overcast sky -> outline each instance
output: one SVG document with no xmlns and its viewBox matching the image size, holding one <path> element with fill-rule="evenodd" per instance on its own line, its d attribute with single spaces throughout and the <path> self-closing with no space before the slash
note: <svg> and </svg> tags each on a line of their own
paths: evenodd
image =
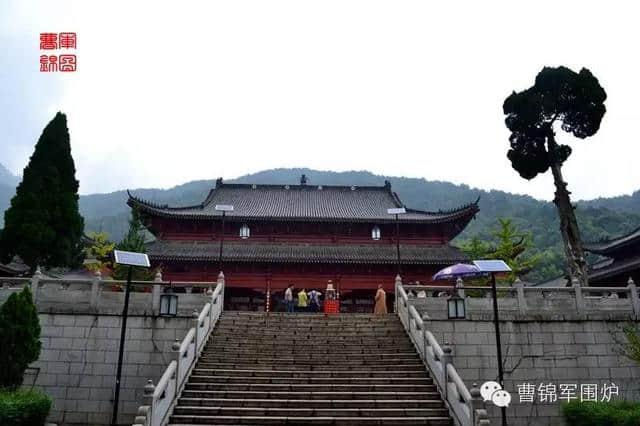
<svg viewBox="0 0 640 426">
<path fill-rule="evenodd" d="M 16 174 L 22 171 L 44 126 L 59 109 L 67 114 L 81 193 L 106 192 L 124 188 L 168 187 L 195 179 L 230 178 L 273 167 L 307 167 L 324 170 L 368 170 L 379 174 L 443 180 L 489 189 L 494 188 L 551 200 L 554 190 L 549 173 L 532 181 L 521 180 L 506 158 L 509 134 L 503 123 L 502 102 L 511 91 L 529 88 L 543 66 L 589 67 L 607 92 L 606 113 L 599 133 L 583 141 L 562 133 L 559 139 L 570 143 L 574 150 L 563 171 L 575 199 L 628 194 L 640 187 L 636 126 L 640 121 L 640 97 L 637 8 L 602 2 L 574 1 L 483 2 L 371 1 L 257 1 L 213 2 L 100 2 L 0 2 L 0 161 Z M 38 72 L 40 32 L 78 32 L 78 72 L 50 74 Z"/>
</svg>

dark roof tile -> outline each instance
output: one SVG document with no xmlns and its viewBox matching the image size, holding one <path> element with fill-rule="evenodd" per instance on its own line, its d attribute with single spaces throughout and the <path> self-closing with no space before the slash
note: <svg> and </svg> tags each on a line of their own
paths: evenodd
<svg viewBox="0 0 640 426">
<path fill-rule="evenodd" d="M 224 261 L 250 262 L 297 263 L 354 263 L 395 264 L 397 259 L 396 246 L 387 244 L 324 244 L 292 243 L 254 243 L 248 242 L 229 242 L 224 245 L 223 257 Z M 217 261 L 219 254 L 219 242 L 184 242 L 159 240 L 150 246 L 148 253 L 153 260 L 209 261 Z M 434 246 L 428 246 L 400 245 L 402 264 L 448 264 L 468 260 L 457 248 L 448 245 Z"/>
<path fill-rule="evenodd" d="M 403 207 L 403 204 L 388 185 L 379 187 L 369 186 L 357 187 L 337 186 L 283 185 L 220 184 L 210 192 L 202 204 L 188 207 L 172 207 L 150 203 L 137 198 L 130 194 L 128 202 L 129 206 L 135 206 L 152 215 L 190 219 L 204 218 L 209 219 L 220 217 L 223 213 L 215 210 L 217 204 L 234 205 L 234 212 L 227 212 L 227 217 L 248 219 L 336 221 L 360 221 L 393 222 L 395 218 L 387 213 L 387 209 L 392 208 Z M 479 210 L 477 201 L 455 209 L 444 211 L 424 211 L 406 208 L 407 213 L 399 216 L 401 222 L 428 223 L 439 223 L 472 218 Z"/>
</svg>

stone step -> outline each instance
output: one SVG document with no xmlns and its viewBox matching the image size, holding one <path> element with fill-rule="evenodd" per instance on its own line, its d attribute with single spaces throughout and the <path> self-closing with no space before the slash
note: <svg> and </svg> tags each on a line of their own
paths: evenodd
<svg viewBox="0 0 640 426">
<path fill-rule="evenodd" d="M 271 362 L 267 363 L 258 363 L 254 362 L 240 363 L 233 360 L 229 360 L 235 362 L 211 362 L 199 361 L 196 365 L 196 369 L 216 369 L 239 370 L 257 368 L 271 371 L 285 369 L 298 372 L 320 372 L 318 373 L 333 372 L 358 371 L 365 372 L 380 372 L 381 375 L 385 372 L 391 372 L 408 370 L 413 371 L 421 371 L 424 375 L 424 368 L 423 364 L 413 361 L 395 361 L 395 362 L 363 364 L 358 361 L 349 361 L 320 365 L 316 362 L 277 364 Z"/>
<path fill-rule="evenodd" d="M 452 426 L 453 422 L 433 381 L 398 319 L 392 315 L 377 317 L 370 314 L 354 314 L 326 316 L 322 314 L 234 312 L 225 311 L 196 364 L 170 418 L 170 425 L 180 426 L 237 424 L 246 425 L 419 425 Z"/>
<path fill-rule="evenodd" d="M 454 424 L 449 417 L 330 417 L 308 417 L 244 416 L 240 417 L 236 416 L 171 416 L 170 422 L 167 426 L 192 426 L 205 424 L 210 426 L 221 425 L 252 425 L 256 426 L 271 425 L 288 425 L 345 426 L 412 426 L 416 425 L 429 426 L 450 426 Z"/>
<path fill-rule="evenodd" d="M 258 384 L 254 383 L 234 383 L 212 382 L 203 382 L 197 383 L 189 380 L 185 388 L 191 390 L 243 391 L 282 392 L 288 391 L 293 392 L 382 392 L 436 392 L 436 387 L 432 384 L 409 384 L 405 383 L 397 384 L 340 384 L 332 383 L 328 384 L 308 383 L 297 384 L 285 383 L 262 383 Z"/>
<path fill-rule="evenodd" d="M 382 391 L 372 392 L 340 392 L 336 391 L 328 392 L 320 392 L 314 391 L 302 392 L 280 391 L 235 391 L 231 390 L 227 391 L 215 390 L 188 390 L 183 390 L 182 397 L 194 399 L 234 399 L 245 398 L 263 400 L 267 399 L 286 400 L 362 400 L 436 400 L 440 403 L 440 394 L 436 391 L 412 392 L 386 392 Z"/>
<path fill-rule="evenodd" d="M 247 377 L 295 378 L 306 377 L 333 377 L 342 378 L 348 375 L 349 377 L 368 378 L 378 377 L 381 378 L 389 377 L 398 378 L 402 377 L 411 378 L 422 378 L 428 375 L 424 370 L 412 370 L 379 371 L 374 369 L 366 370 L 354 369 L 343 371 L 328 370 L 314 371 L 287 370 L 285 369 L 276 370 L 272 369 L 213 369 L 198 367 L 191 372 L 195 376 L 224 376 Z"/>
<path fill-rule="evenodd" d="M 416 417 L 440 417 L 448 415 L 446 409 L 442 408 L 332 408 L 325 409 L 321 408 L 261 407 L 238 407 L 192 406 L 187 406 L 177 405 L 174 410 L 174 416 L 184 415 L 205 416 L 267 416 L 290 417 L 306 417 L 317 416 L 324 417 L 328 416 L 339 417 L 399 417 L 403 416 Z"/>
<path fill-rule="evenodd" d="M 215 347 L 209 352 L 204 352 L 198 360 L 206 362 L 225 362 L 234 361 L 245 363 L 284 365 L 295 363 L 301 364 L 312 363 L 322 365 L 332 363 L 337 363 L 352 362 L 363 365 L 376 365 L 378 362 L 382 364 L 399 361 L 419 361 L 419 355 L 416 353 L 405 352 L 387 353 L 364 353 L 355 358 L 348 354 L 306 353 L 296 353 L 295 356 L 265 356 L 271 354 L 262 354 L 259 356 L 254 353 L 240 354 L 235 354 L 215 352 Z"/>
<path fill-rule="evenodd" d="M 339 385 L 343 384 L 364 385 L 391 385 L 396 384 L 411 385 L 415 384 L 422 385 L 432 384 L 432 379 L 424 374 L 423 377 L 307 377 L 281 377 L 265 376 L 267 377 L 218 375 L 213 376 L 192 374 L 189 380 L 190 383 L 222 383 L 245 384 L 289 384 L 293 385 L 304 384 L 316 384 L 320 385 L 329 384 Z"/>
<path fill-rule="evenodd" d="M 336 333 L 349 333 L 398 332 L 404 332 L 404 328 L 400 323 L 378 324 L 372 327 L 370 323 L 355 324 L 350 328 L 341 324 L 337 327 L 329 327 L 325 325 L 316 327 L 307 323 L 301 323 L 294 327 L 289 327 L 294 331 L 312 331 L 329 334 Z M 263 326 L 255 326 L 257 324 L 217 323 L 214 332 L 224 332 L 228 330 L 250 332 L 254 330 L 263 330 L 267 332 L 280 332 L 285 324 L 263 324 Z"/>
<path fill-rule="evenodd" d="M 340 320 L 336 318 L 326 317 L 299 316 L 299 317 L 276 319 L 272 318 L 268 319 L 228 319 L 224 318 L 219 320 L 220 326 L 231 325 L 235 325 L 256 327 L 265 326 L 280 327 L 278 326 L 291 327 L 325 327 L 330 330 L 335 328 L 362 327 L 374 328 L 381 327 L 394 327 L 401 326 L 397 319 L 389 320 L 364 319 L 358 320 Z"/>
<path fill-rule="evenodd" d="M 407 352 L 415 348 L 410 342 L 400 343 L 372 343 L 352 344 L 335 342 L 330 344 L 311 344 L 299 343 L 301 344 L 271 343 L 259 343 L 239 342 L 235 345 L 231 342 L 215 342 L 215 340 L 209 343 L 218 351 L 237 352 L 247 352 L 270 351 L 283 352 L 292 351 L 296 352 L 333 353 L 343 352 L 356 353 L 366 353 L 372 350 L 381 351 L 387 350 L 396 352 L 400 350 Z M 205 351 L 209 351 L 209 346 L 206 346 Z"/>
<path fill-rule="evenodd" d="M 226 310 L 223 316 L 226 318 L 279 318 L 304 317 L 302 316 L 315 317 L 335 318 L 341 320 L 374 319 L 384 320 L 395 319 L 394 314 L 380 315 L 375 315 L 371 312 L 359 312 L 335 314 L 326 314 L 323 312 L 275 312 L 253 311 L 232 311 Z"/>
<path fill-rule="evenodd" d="M 274 354 L 311 354 L 326 354 L 335 355 L 342 354 L 347 355 L 364 354 L 368 354 L 372 355 L 379 352 L 390 353 L 406 353 L 415 348 L 411 345 L 407 344 L 401 345 L 337 345 L 333 346 L 323 345 L 304 345 L 296 346 L 274 345 L 251 346 L 245 345 L 233 346 L 227 345 L 223 346 L 221 345 L 216 346 L 210 350 L 209 347 L 205 348 L 206 352 L 230 353 L 243 354 L 269 353 Z"/>
<path fill-rule="evenodd" d="M 385 338 L 346 338 L 336 337 L 321 339 L 317 339 L 313 337 L 303 338 L 294 338 L 290 337 L 284 338 L 277 338 L 268 336 L 258 339 L 252 339 L 215 336 L 211 336 L 209 340 L 209 345 L 227 345 L 230 343 L 240 346 L 321 346 L 332 345 L 355 346 L 380 346 L 409 345 L 411 341 L 406 337 L 393 337 Z"/>
<path fill-rule="evenodd" d="M 224 398 L 199 398 L 181 397 L 178 403 L 179 406 L 185 406 L 230 407 L 295 408 L 324 409 L 335 408 L 376 408 L 380 409 L 385 408 L 421 408 L 442 409 L 445 405 L 438 399 L 363 399 L 282 399 Z"/>
<path fill-rule="evenodd" d="M 386 362 L 379 361 L 367 363 L 360 361 L 346 361 L 323 364 L 313 361 L 306 360 L 294 362 L 294 361 L 283 363 L 278 360 L 266 361 L 257 362 L 257 360 L 241 362 L 236 359 L 229 359 L 224 362 L 216 362 L 200 360 L 196 363 L 196 368 L 206 368 L 236 370 L 249 370 L 253 368 L 265 370 L 281 370 L 283 369 L 297 371 L 349 371 L 353 370 L 364 371 L 394 371 L 415 370 L 424 372 L 424 365 L 418 361 L 412 359 L 408 360 L 398 360 Z"/>
</svg>

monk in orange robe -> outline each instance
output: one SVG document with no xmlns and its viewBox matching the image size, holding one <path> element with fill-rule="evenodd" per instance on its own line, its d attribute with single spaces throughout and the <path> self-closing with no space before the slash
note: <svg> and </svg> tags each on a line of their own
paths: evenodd
<svg viewBox="0 0 640 426">
<path fill-rule="evenodd" d="M 386 294 L 381 284 L 379 284 L 378 287 L 375 298 L 375 302 L 374 313 L 376 315 L 383 315 L 387 314 L 386 298 Z"/>
</svg>

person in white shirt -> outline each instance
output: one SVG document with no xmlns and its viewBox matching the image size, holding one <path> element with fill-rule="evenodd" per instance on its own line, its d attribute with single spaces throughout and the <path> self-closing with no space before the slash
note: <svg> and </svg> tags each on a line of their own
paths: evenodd
<svg viewBox="0 0 640 426">
<path fill-rule="evenodd" d="M 284 296 L 286 308 L 286 312 L 294 312 L 293 291 L 294 284 L 290 284 L 289 285 L 286 290 Z"/>
</svg>

